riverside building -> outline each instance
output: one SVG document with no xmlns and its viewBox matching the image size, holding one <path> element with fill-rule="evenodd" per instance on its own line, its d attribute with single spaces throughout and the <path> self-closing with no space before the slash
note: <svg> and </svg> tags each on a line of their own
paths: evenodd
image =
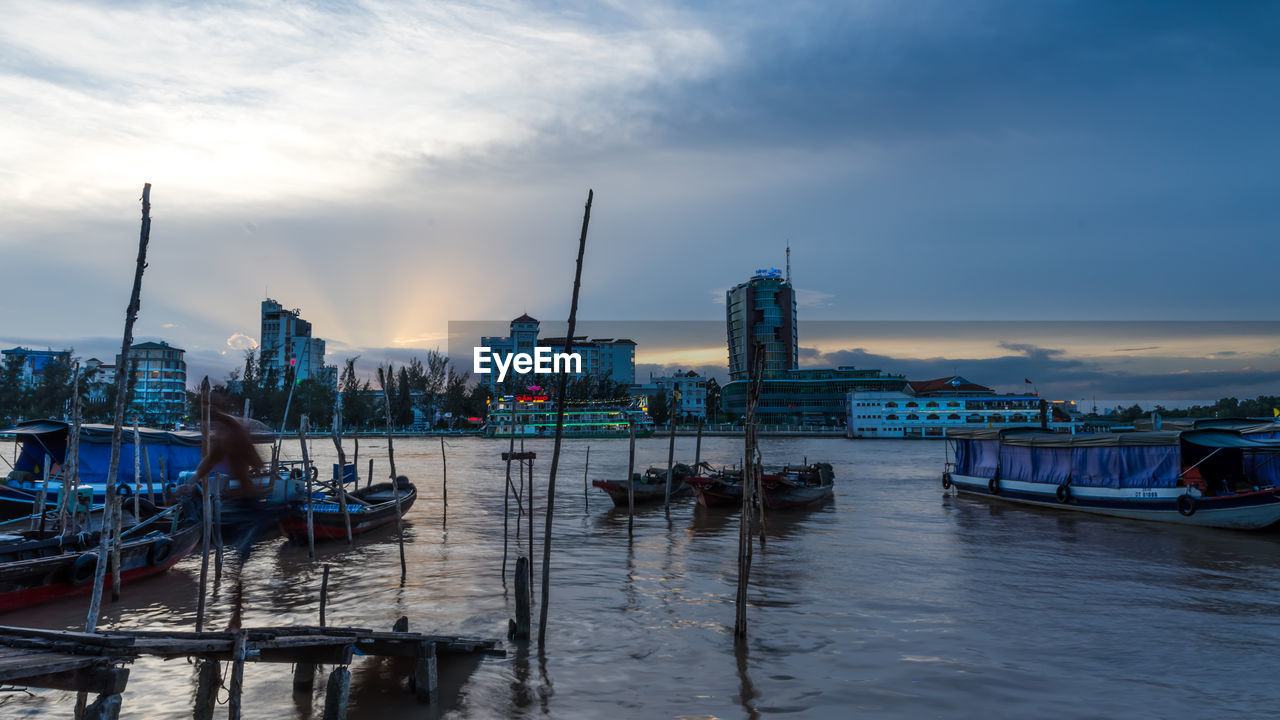
<svg viewBox="0 0 1280 720">
<path fill-rule="evenodd" d="M 925 381 L 910 381 L 898 389 L 855 389 L 848 392 L 846 434 L 852 438 L 942 438 L 953 428 L 985 428 L 1040 427 L 1041 398 L 1034 394 L 998 394 L 991 388 L 972 382 L 960 375 Z M 1045 403 L 1046 423 L 1049 429 L 1072 433 L 1081 427 L 1074 402 L 1053 401 Z"/>
<path fill-rule="evenodd" d="M 312 379 L 336 385 L 337 375 L 337 366 L 327 366 L 324 362 L 326 352 L 325 341 L 320 338 L 312 338 L 312 324 L 301 318 L 299 309 L 287 309 L 275 300 L 268 298 L 261 303 L 260 355 L 261 369 L 264 375 L 273 370 L 282 383 L 291 370 L 296 381 Z"/>
<path fill-rule="evenodd" d="M 186 391 L 187 371 L 183 349 L 171 346 L 166 342 L 144 342 L 131 345 L 127 360 L 116 355 L 116 373 L 127 372 L 133 384 L 130 414 L 141 419 L 144 424 L 160 427 L 172 426 L 181 422 L 187 415 Z"/>
</svg>

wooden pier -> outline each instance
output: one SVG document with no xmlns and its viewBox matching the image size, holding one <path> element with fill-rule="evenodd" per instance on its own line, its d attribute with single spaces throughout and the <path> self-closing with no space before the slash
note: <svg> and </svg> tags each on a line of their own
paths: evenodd
<svg viewBox="0 0 1280 720">
<path fill-rule="evenodd" d="M 98 696 L 92 704 L 77 707 L 77 716 L 89 720 L 113 720 L 118 717 L 130 669 L 124 666 L 142 655 L 168 659 L 180 657 L 232 662 L 232 717 L 238 717 L 238 689 L 246 661 L 295 664 L 294 688 L 312 687 L 317 664 L 335 665 L 327 684 L 324 720 L 345 718 L 350 679 L 349 665 L 355 655 L 410 658 L 414 659 L 409 685 L 420 701 L 432 702 L 437 688 L 437 663 L 454 655 L 505 654 L 495 640 L 407 632 L 408 621 L 403 617 L 391 631 L 343 627 L 299 626 L 252 628 L 234 632 L 132 631 L 80 632 L 0 626 L 0 684 L 76 691 Z M 212 718 L 220 680 L 216 663 L 208 663 L 209 672 L 201 672 L 194 716 Z"/>
</svg>

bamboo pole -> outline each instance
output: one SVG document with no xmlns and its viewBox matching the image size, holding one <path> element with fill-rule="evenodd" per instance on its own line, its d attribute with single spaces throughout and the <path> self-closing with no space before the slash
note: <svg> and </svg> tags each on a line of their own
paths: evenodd
<svg viewBox="0 0 1280 720">
<path fill-rule="evenodd" d="M 195 478 L 201 485 L 202 536 L 201 541 L 202 553 L 196 625 L 196 632 L 202 632 L 204 624 L 204 617 L 207 601 L 206 597 L 210 543 L 212 538 L 212 509 L 210 499 L 210 479 L 207 475 L 203 478 Z M 209 420 L 208 401 L 209 385 L 207 375 L 201 383 L 200 404 L 202 443 L 202 456 L 209 456 Z"/>
<path fill-rule="evenodd" d="M 306 434 L 308 430 L 309 420 L 307 414 L 302 414 L 300 419 L 297 433 L 300 443 L 303 460 L 303 472 L 306 482 L 306 489 L 307 495 L 306 502 L 307 532 L 309 559 L 314 562 L 315 558 L 314 527 L 314 508 L 313 485 L 311 467 L 306 439 Z"/>
<path fill-rule="evenodd" d="M 528 506 L 526 519 L 529 565 L 530 599 L 532 603 L 534 570 L 533 572 L 534 552 L 534 532 L 533 528 L 534 516 L 533 466 L 533 459 L 521 462 L 528 462 L 528 473 L 527 494 Z M 522 455 L 524 454 L 522 440 Z"/>
<path fill-rule="evenodd" d="M 352 538 L 351 520 L 347 503 L 344 478 L 345 470 L 345 454 L 342 443 L 342 423 L 341 394 L 338 394 L 334 414 L 333 426 L 331 430 L 338 457 L 338 472 L 335 481 L 335 493 L 338 499 L 341 513 L 344 517 L 346 537 L 349 546 L 353 543 Z"/>
<path fill-rule="evenodd" d="M 319 623 L 320 627 L 326 627 L 326 611 L 328 592 L 328 587 L 330 572 L 330 565 L 326 563 L 323 567 L 322 583 L 320 596 L 319 619 Z"/>
<path fill-rule="evenodd" d="M 442 463 L 442 491 L 443 513 L 442 525 L 447 525 L 447 511 L 448 507 L 447 490 L 447 457 L 444 437 L 442 435 L 440 438 Z"/>
<path fill-rule="evenodd" d="M 634 517 L 634 477 L 635 443 L 636 439 L 634 422 L 629 422 L 629 436 L 630 440 L 627 476 L 628 500 L 628 533 L 629 537 L 633 535 Z"/>
<path fill-rule="evenodd" d="M 556 416 L 556 431 L 548 483 L 543 553 L 541 600 L 539 627 L 539 647 L 545 646 L 548 612 L 551 543 L 554 512 L 555 484 L 563 435 L 564 409 L 566 398 L 567 374 L 561 373 L 559 380 Z M 571 353 L 576 324 L 583 260 L 594 191 L 589 190 L 581 229 L 567 333 L 565 340 L 565 354 Z"/>
<path fill-rule="evenodd" d="M 588 489 L 589 485 L 588 481 L 590 450 L 590 445 L 587 446 L 586 457 L 584 465 L 584 481 L 583 485 L 584 491 L 584 513 L 589 512 L 589 500 Z"/>
<path fill-rule="evenodd" d="M 164 454 L 161 454 L 158 460 L 160 480 L 161 498 L 164 499 L 165 488 L 167 484 L 167 475 L 166 462 Z"/>
<path fill-rule="evenodd" d="M 378 370 L 379 381 L 382 387 L 384 400 L 384 409 L 388 447 L 388 457 L 392 482 L 392 492 L 396 507 L 397 529 L 401 569 L 401 584 L 405 583 L 407 579 L 407 565 L 405 556 L 403 532 L 403 521 L 400 497 L 400 485 L 395 466 L 392 433 L 392 419 L 387 377 L 381 366 Z"/>
<path fill-rule="evenodd" d="M 373 482 L 374 472 L 374 458 L 370 457 L 368 464 L 369 468 L 367 476 L 366 488 L 371 487 Z"/>
<path fill-rule="evenodd" d="M 112 534 L 112 542 L 110 555 L 112 576 L 111 598 L 112 602 L 119 601 L 121 594 L 121 557 L 120 552 L 122 521 L 123 499 L 117 494 L 113 501 L 114 508 L 111 514 Z"/>
<path fill-rule="evenodd" d="M 126 320 L 122 339 L 121 364 L 127 367 L 134 323 L 140 306 L 140 293 L 142 277 L 146 266 L 146 254 L 149 241 L 150 219 L 150 183 L 145 183 L 142 194 L 142 216 L 134 279 L 129 304 L 126 310 Z M 122 431 L 127 394 L 127 377 L 117 383 L 117 389 L 112 438 L 112 447 L 108 470 L 106 492 L 108 509 L 113 504 L 115 496 L 114 486 L 118 469 Z M 102 587 L 105 576 L 109 538 L 108 525 L 104 517 L 103 530 L 100 534 L 98 556 L 85 632 L 92 632 L 96 630 L 101 601 Z"/>
</svg>

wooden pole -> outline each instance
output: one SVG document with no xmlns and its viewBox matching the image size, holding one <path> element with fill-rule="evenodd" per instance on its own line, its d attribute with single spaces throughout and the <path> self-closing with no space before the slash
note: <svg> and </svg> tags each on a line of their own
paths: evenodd
<svg viewBox="0 0 1280 720">
<path fill-rule="evenodd" d="M 672 489 L 672 480 L 674 461 L 674 456 L 676 416 L 676 402 L 675 398 L 678 385 L 673 384 L 673 390 L 670 410 L 669 425 L 669 450 L 667 471 L 665 481 L 664 508 L 669 515 L 670 498 Z"/>
<path fill-rule="evenodd" d="M 695 451 L 695 462 L 694 467 L 695 473 L 700 466 L 700 455 L 703 430 L 703 419 L 699 417 L 697 427 L 697 433 Z"/>
<path fill-rule="evenodd" d="M 146 266 L 146 254 L 149 241 L 150 219 L 150 183 L 145 183 L 142 195 L 142 217 L 138 252 L 130 301 L 126 311 L 126 317 L 122 343 L 120 367 L 117 372 L 126 371 L 133 338 L 132 333 L 135 320 L 140 307 L 140 293 L 142 277 Z M 113 507 L 115 496 L 115 485 L 118 468 L 128 384 L 127 377 L 118 382 L 114 416 L 111 453 L 108 470 L 106 492 L 107 508 Z M 90 602 L 90 607 L 86 623 L 86 632 L 92 632 L 96 630 L 106 569 L 109 538 L 109 524 L 104 517 Z"/>
<path fill-rule="evenodd" d="M 751 382 L 748 391 L 744 429 L 744 455 L 742 499 L 739 534 L 737 591 L 736 595 L 734 633 L 736 642 L 745 640 L 747 629 L 747 594 L 752 556 L 751 535 L 755 494 L 758 487 L 758 465 L 756 461 L 756 411 L 759 400 L 763 362 L 762 348 L 757 347 L 752 365 Z"/>
<path fill-rule="evenodd" d="M 330 572 L 330 564 L 323 564 L 322 585 L 320 595 L 319 618 L 319 624 L 322 628 L 326 626 L 326 612 L 328 587 Z"/>
<path fill-rule="evenodd" d="M 448 507 L 447 490 L 447 457 L 444 437 L 442 435 L 440 438 L 442 463 L 442 491 L 443 513 L 442 525 L 447 525 L 447 511 Z"/>
<path fill-rule="evenodd" d="M 505 586 L 508 549 L 509 519 L 509 502 L 512 488 L 511 469 L 511 463 L 514 456 L 515 428 L 515 400 L 513 395 L 509 405 L 510 417 L 509 429 L 510 433 L 509 450 L 506 459 L 506 485 L 504 489 L 504 552 L 502 564 L 502 577 Z M 517 533 L 519 529 L 519 516 L 517 516 Z M 521 502 L 518 497 L 517 503 Z"/>
<path fill-rule="evenodd" d="M 196 625 L 196 632 L 202 632 L 204 623 L 210 543 L 212 538 L 212 515 L 210 486 L 212 481 L 207 477 L 196 479 L 201 483 L 202 513 L 202 555 Z M 209 388 L 208 377 L 205 377 L 201 384 L 201 405 L 202 455 L 208 456 L 209 448 L 208 396 Z"/>
<path fill-rule="evenodd" d="M 353 490 L 359 490 L 359 476 L 358 472 L 359 464 L 359 429 L 358 427 L 353 430 L 353 441 L 354 445 L 353 454 Z"/>
<path fill-rule="evenodd" d="M 153 505 L 157 504 L 153 482 L 153 478 L 148 448 L 144 447 L 142 449 L 147 486 L 147 490 L 150 500 Z"/>
<path fill-rule="evenodd" d="M 392 482 L 392 492 L 396 507 L 397 529 L 401 568 L 401 584 L 407 581 L 407 565 L 405 556 L 403 532 L 403 522 L 400 495 L 399 478 L 396 473 L 392 434 L 392 419 L 388 384 L 389 380 L 381 367 L 377 370 L 379 379 L 383 391 L 388 449 L 388 457 Z"/>
<path fill-rule="evenodd" d="M 306 434 L 308 430 L 309 418 L 304 413 L 300 418 L 298 433 L 303 461 L 303 471 L 306 482 L 306 489 L 307 495 L 306 502 L 307 532 L 309 556 L 309 560 L 315 561 L 314 536 L 314 510 L 313 485 L 310 460 L 306 440 Z"/>
<path fill-rule="evenodd" d="M 118 494 L 113 500 L 113 511 L 110 516 L 111 520 L 112 544 L 110 553 L 112 576 L 111 599 L 113 603 L 120 599 L 121 577 L 121 560 L 120 551 L 122 520 L 123 500 Z"/>
<path fill-rule="evenodd" d="M 515 583 L 516 619 L 509 630 L 509 635 L 512 639 L 520 641 L 527 641 L 530 636 L 531 613 L 530 608 L 530 595 L 531 591 L 528 566 L 532 563 L 529 558 L 520 556 L 516 558 L 515 575 Z"/>
<path fill-rule="evenodd" d="M 373 482 L 374 472 L 374 458 L 369 458 L 368 467 L 369 467 L 366 484 L 366 488 L 371 486 Z"/>
<path fill-rule="evenodd" d="M 43 468 L 43 479 L 41 487 L 33 500 L 30 529 L 35 530 L 43 526 L 44 510 L 53 457 L 46 453 Z"/>
<path fill-rule="evenodd" d="M 543 549 L 541 601 L 539 625 L 539 647 L 545 646 L 548 612 L 551 543 L 554 512 L 555 486 L 563 433 L 564 409 L 566 398 L 567 374 L 561 373 L 559 378 L 555 437 L 547 490 L 547 501 Z M 569 318 L 564 353 L 571 353 L 575 330 L 583 261 L 594 191 L 589 190 L 582 223 Z M 532 503 L 532 491 L 529 497 Z"/>
<path fill-rule="evenodd" d="M 163 499 L 165 491 L 165 487 L 167 484 L 167 477 L 166 462 L 164 454 L 161 454 L 158 460 L 158 467 L 160 479 L 161 497 Z"/>
<path fill-rule="evenodd" d="M 135 417 L 133 430 L 134 446 L 134 478 L 133 485 L 134 513 L 135 522 L 140 522 L 141 508 L 140 509 L 141 484 L 140 480 L 141 476 L 141 452 L 142 448 L 138 423 Z"/>
<path fill-rule="evenodd" d="M 230 684 L 228 694 L 228 720 L 240 720 L 244 669 L 247 653 L 247 631 L 240 629 L 235 629 L 233 639 L 232 664 Z"/>
<path fill-rule="evenodd" d="M 81 409 L 81 401 L 79 389 L 80 370 L 78 360 L 73 368 L 72 420 L 63 465 L 62 497 L 59 503 L 58 532 L 63 535 L 69 534 L 71 530 L 68 511 L 75 493 L 78 482 L 78 451 Z"/>
<path fill-rule="evenodd" d="M 335 481 L 335 493 L 338 499 L 340 510 L 344 518 L 346 537 L 349 546 L 353 543 L 352 537 L 351 520 L 346 500 L 345 479 L 345 455 L 342 442 L 342 395 L 338 394 L 335 407 L 332 434 L 338 457 L 338 472 Z"/>
<path fill-rule="evenodd" d="M 589 485 L 588 481 L 590 450 L 590 445 L 587 446 L 586 457 L 584 465 L 584 513 L 589 512 L 589 498 L 588 489 Z"/>
<path fill-rule="evenodd" d="M 628 533 L 629 537 L 633 535 L 634 517 L 634 473 L 635 451 L 635 443 L 636 439 L 634 422 L 629 422 L 629 436 L 630 440 L 628 468 L 627 473 L 628 503 Z"/>
</svg>

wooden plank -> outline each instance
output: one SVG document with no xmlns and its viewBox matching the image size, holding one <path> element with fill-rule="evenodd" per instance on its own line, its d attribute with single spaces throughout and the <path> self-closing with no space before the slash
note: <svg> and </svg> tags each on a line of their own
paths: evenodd
<svg viewBox="0 0 1280 720">
<path fill-rule="evenodd" d="M 124 691 L 129 674 L 129 669 L 107 666 L 92 666 L 73 670 L 34 676 L 23 679 L 20 684 L 25 687 L 53 689 L 67 691 L 82 691 L 104 695 L 118 694 Z"/>
<path fill-rule="evenodd" d="M 69 642 L 87 645 L 96 645 L 106 647 L 126 647 L 134 643 L 131 635 L 121 635 L 45 629 L 10 626 L 0 626 L 0 644 L 10 637 L 45 639 L 60 642 Z"/>
<path fill-rule="evenodd" d="M 22 658 L 10 658 L 0 666 L 0 683 L 16 681 L 22 679 L 75 670 L 103 662 L 102 658 L 64 653 L 35 651 L 26 653 Z"/>
</svg>

